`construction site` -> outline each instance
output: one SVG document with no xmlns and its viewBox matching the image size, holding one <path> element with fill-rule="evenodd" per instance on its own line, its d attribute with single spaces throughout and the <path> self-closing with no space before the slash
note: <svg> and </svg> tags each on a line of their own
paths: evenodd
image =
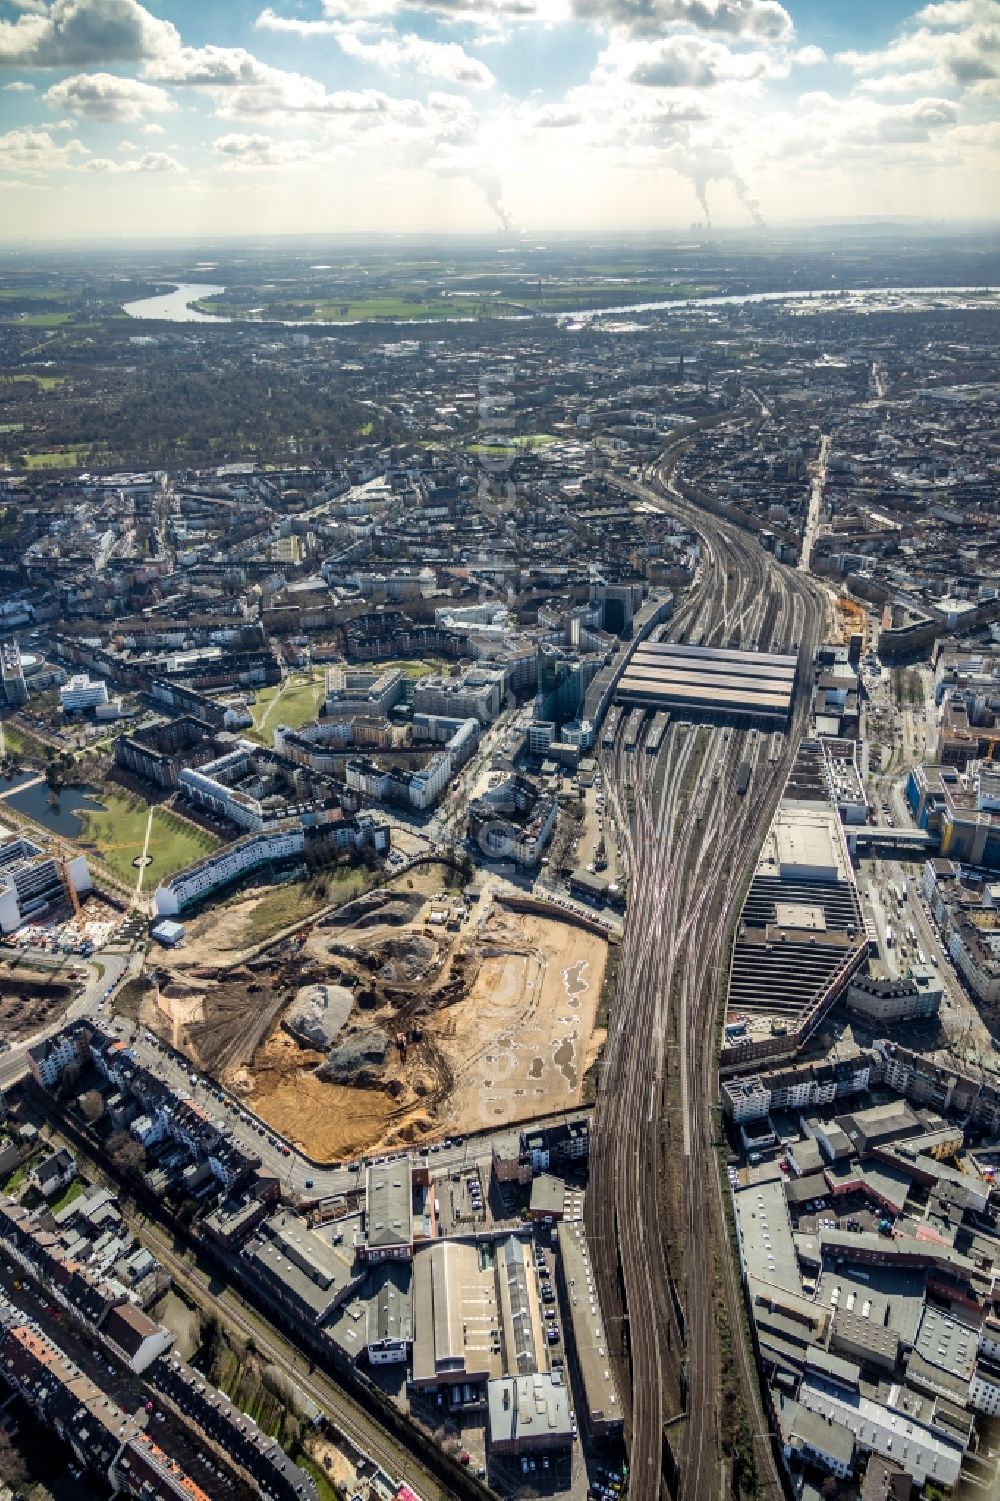
<svg viewBox="0 0 1000 1501">
<path fill-rule="evenodd" d="M 367 1151 L 458 1134 L 578 1105 L 585 1076 L 603 1041 L 595 1025 L 607 954 L 606 941 L 595 932 L 549 916 L 525 915 L 508 910 L 496 881 L 473 894 L 445 886 L 442 867 L 430 866 L 327 912 L 288 936 L 222 966 L 196 962 L 182 949 L 163 957 L 143 1004 L 142 1020 L 249 1103 L 261 1117 L 318 1161 L 343 1160 Z"/>
<path fill-rule="evenodd" d="M 0 958 L 0 1044 L 7 1046 L 19 1043 L 52 1024 L 68 1006 L 84 977 L 84 972 L 68 965 L 55 969 L 46 969 L 20 958 Z"/>
</svg>

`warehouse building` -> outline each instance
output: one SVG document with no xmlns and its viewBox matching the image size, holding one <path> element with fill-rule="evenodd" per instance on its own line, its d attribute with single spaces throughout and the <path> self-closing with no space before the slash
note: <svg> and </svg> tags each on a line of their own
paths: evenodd
<svg viewBox="0 0 1000 1501">
<path fill-rule="evenodd" d="M 558 1266 L 564 1305 L 568 1315 L 565 1322 L 567 1349 L 576 1366 L 582 1398 L 583 1421 L 588 1434 L 594 1441 L 620 1438 L 623 1430 L 622 1406 L 611 1367 L 607 1333 L 600 1307 L 598 1293 L 582 1224 L 566 1222 L 558 1226 L 559 1257 Z"/>
<path fill-rule="evenodd" d="M 671 710 L 692 718 L 782 728 L 789 722 L 796 683 L 797 663 L 796 656 L 667 643 L 644 643 L 635 649 L 617 687 L 616 703 L 653 710 Z"/>
<path fill-rule="evenodd" d="M 527 1454 L 569 1449 L 573 1439 L 568 1390 L 560 1371 L 549 1373 L 518 1376 L 490 1382 L 488 1391 L 489 1441 L 491 1453 L 518 1456 Z"/>
</svg>

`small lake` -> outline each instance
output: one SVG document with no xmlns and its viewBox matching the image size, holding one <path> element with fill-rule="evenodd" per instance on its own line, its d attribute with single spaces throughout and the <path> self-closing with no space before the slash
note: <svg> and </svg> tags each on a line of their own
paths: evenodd
<svg viewBox="0 0 1000 1501">
<path fill-rule="evenodd" d="M 65 787 L 57 794 L 53 794 L 45 783 L 41 782 L 0 801 L 0 823 L 3 823 L 3 808 L 5 804 L 13 807 L 49 830 L 65 838 L 76 839 L 81 833 L 80 812 L 99 811 L 102 806 L 95 788 L 86 787 Z"/>
<path fill-rule="evenodd" d="M 223 323 L 232 321 L 228 317 L 206 314 L 190 306 L 192 302 L 225 291 L 224 285 L 195 283 L 178 285 L 171 292 L 123 304 L 123 310 L 128 316 L 139 319 L 191 322 L 204 322 Z"/>
<path fill-rule="evenodd" d="M 22 771 L 10 777 L 0 775 L 0 794 L 7 792 L 14 788 L 21 786 L 25 783 L 33 780 L 38 773 L 31 771 Z"/>
</svg>

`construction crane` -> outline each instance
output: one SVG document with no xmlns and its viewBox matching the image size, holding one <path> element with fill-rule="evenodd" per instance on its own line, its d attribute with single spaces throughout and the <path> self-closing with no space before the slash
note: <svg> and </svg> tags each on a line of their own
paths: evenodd
<svg viewBox="0 0 1000 1501">
<path fill-rule="evenodd" d="M 52 838 L 51 843 L 51 850 L 65 890 L 73 909 L 75 919 L 79 925 L 82 921 L 82 908 L 77 890 L 70 874 L 69 865 L 70 859 L 75 858 L 76 852 L 72 851 L 58 839 Z"/>
</svg>

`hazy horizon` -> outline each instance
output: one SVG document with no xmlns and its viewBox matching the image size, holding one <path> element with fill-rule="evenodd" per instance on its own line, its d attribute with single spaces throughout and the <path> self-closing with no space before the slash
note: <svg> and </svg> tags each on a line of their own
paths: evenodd
<svg viewBox="0 0 1000 1501">
<path fill-rule="evenodd" d="M 1000 151 L 1000 5 L 997 0 L 939 0 L 935 3 L 791 0 L 289 0 L 273 5 L 197 6 L 193 0 L 0 0 L 0 188 L 5 200 L 0 239 L 9 242 L 321 234 L 633 233 L 677 233 L 911 219 L 987 226 L 1000 216 Z"/>
</svg>

